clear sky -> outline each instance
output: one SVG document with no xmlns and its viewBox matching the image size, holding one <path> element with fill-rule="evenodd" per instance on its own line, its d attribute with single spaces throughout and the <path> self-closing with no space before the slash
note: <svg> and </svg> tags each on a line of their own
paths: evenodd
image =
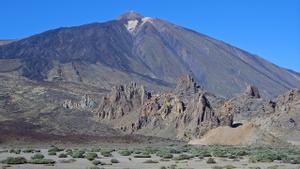
<svg viewBox="0 0 300 169">
<path fill-rule="evenodd" d="M 102 22 L 113 19 L 127 11 L 133 10 L 145 16 L 157 17 L 194 30 L 213 37 L 260 56 L 280 66 L 300 72 L 300 0 L 0 0 L 0 39 L 19 39 L 54 28 L 66 26 L 80 25 L 92 22 Z"/>
</svg>

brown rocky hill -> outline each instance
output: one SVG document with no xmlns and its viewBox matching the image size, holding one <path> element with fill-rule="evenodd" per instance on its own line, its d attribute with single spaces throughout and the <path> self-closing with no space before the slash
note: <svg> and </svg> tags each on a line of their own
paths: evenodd
<svg viewBox="0 0 300 169">
<path fill-rule="evenodd" d="M 258 87 L 264 97 L 275 96 L 296 87 L 300 84 L 300 77 L 298 73 L 281 68 L 257 56 L 210 37 L 157 18 L 145 17 L 133 12 L 128 12 L 116 19 L 102 23 L 95 23 L 79 26 L 54 29 L 5 45 L 0 45 L 0 72 L 21 75 L 30 79 L 40 81 L 59 81 L 79 83 L 87 85 L 98 86 L 110 90 L 112 85 L 127 84 L 133 81 L 153 89 L 169 89 L 175 87 L 177 77 L 183 74 L 191 74 L 198 83 L 208 91 L 225 97 L 229 97 L 241 92 L 249 85 L 254 85 Z"/>
</svg>

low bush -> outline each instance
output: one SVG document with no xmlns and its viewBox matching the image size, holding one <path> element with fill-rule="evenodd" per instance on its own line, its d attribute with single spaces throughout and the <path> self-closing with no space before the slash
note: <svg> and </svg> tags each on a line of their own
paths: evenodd
<svg viewBox="0 0 300 169">
<path fill-rule="evenodd" d="M 133 156 L 135 157 L 133 158 L 151 158 L 151 155 L 147 154 L 138 154 Z"/>
<path fill-rule="evenodd" d="M 38 154 L 34 154 L 31 158 L 32 160 L 37 159 L 43 159 L 44 157 L 44 155 L 39 153 Z"/>
<path fill-rule="evenodd" d="M 154 160 L 147 160 L 142 163 L 160 163 L 158 161 Z"/>
<path fill-rule="evenodd" d="M 58 161 L 61 163 L 72 163 L 76 161 L 75 159 L 63 159 Z"/>
<path fill-rule="evenodd" d="M 120 150 L 119 153 L 120 155 L 125 156 L 130 156 L 132 153 L 132 151 L 126 150 Z"/>
<path fill-rule="evenodd" d="M 58 155 L 58 158 L 67 158 L 69 156 L 67 154 L 63 153 L 62 153 Z"/>
<path fill-rule="evenodd" d="M 55 156 L 56 154 L 56 152 L 48 152 L 48 155 L 51 156 Z"/>
<path fill-rule="evenodd" d="M 188 160 L 192 158 L 193 158 L 193 156 L 185 154 L 180 154 L 179 156 L 172 158 L 175 160 Z"/>
<path fill-rule="evenodd" d="M 34 153 L 36 151 L 33 149 L 25 149 L 21 152 L 26 153 Z"/>
<path fill-rule="evenodd" d="M 91 153 L 87 153 L 85 156 L 85 158 L 91 161 L 92 161 L 99 156 L 95 153 L 93 152 L 89 152 Z"/>
<path fill-rule="evenodd" d="M 111 163 L 119 163 L 119 160 L 117 159 L 111 159 Z"/>
<path fill-rule="evenodd" d="M 53 164 L 56 162 L 54 160 L 50 159 L 35 159 L 31 160 L 27 163 L 34 164 Z"/>
<path fill-rule="evenodd" d="M 74 158 L 84 158 L 85 151 L 81 150 L 76 150 L 74 151 L 73 151 L 71 156 Z"/>
<path fill-rule="evenodd" d="M 91 162 L 95 165 L 101 165 L 102 164 L 100 160 L 94 160 Z"/>
<path fill-rule="evenodd" d="M 208 164 L 215 164 L 217 162 L 213 159 L 215 158 L 210 158 L 205 162 Z"/>
<path fill-rule="evenodd" d="M 56 152 L 54 153 L 64 151 L 64 149 L 59 148 L 55 146 L 51 146 L 49 150 L 48 148 L 48 152 Z"/>
<path fill-rule="evenodd" d="M 9 153 L 11 153 L 20 154 L 21 152 L 21 150 L 19 149 L 14 150 L 16 149 L 10 149 Z"/>
<path fill-rule="evenodd" d="M 101 150 L 101 154 L 105 157 L 112 157 L 112 154 L 111 153 L 115 150 Z"/>
<path fill-rule="evenodd" d="M 11 165 L 16 164 L 23 164 L 27 163 L 27 160 L 23 157 L 7 157 L 5 160 L 1 161 L 2 163 Z"/>
</svg>

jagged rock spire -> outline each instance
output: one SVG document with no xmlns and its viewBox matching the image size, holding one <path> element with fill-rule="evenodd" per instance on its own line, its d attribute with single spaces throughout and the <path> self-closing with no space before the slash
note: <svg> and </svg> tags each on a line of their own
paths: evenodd
<svg viewBox="0 0 300 169">
<path fill-rule="evenodd" d="M 254 86 L 249 85 L 249 87 L 248 85 L 245 91 L 245 94 L 254 98 L 260 98 L 260 94 L 258 88 Z"/>
<path fill-rule="evenodd" d="M 183 94 L 183 93 L 192 94 L 197 92 L 200 88 L 199 84 L 198 86 L 197 84 L 191 75 L 187 74 L 183 75 L 182 75 L 178 78 L 176 88 L 176 93 Z"/>
</svg>

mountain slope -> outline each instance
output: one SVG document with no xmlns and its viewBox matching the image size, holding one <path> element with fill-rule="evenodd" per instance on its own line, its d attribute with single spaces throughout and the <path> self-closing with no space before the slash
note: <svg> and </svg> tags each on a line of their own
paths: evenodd
<svg viewBox="0 0 300 169">
<path fill-rule="evenodd" d="M 126 83 L 133 80 L 139 82 L 151 88 L 167 88 L 174 87 L 176 79 L 180 74 L 191 74 L 205 89 L 219 95 L 230 96 L 242 91 L 248 84 L 255 84 L 265 96 L 275 96 L 300 85 L 300 78 L 299 74 L 276 66 L 257 56 L 252 55 L 244 51 L 217 40 L 188 29 L 183 28 L 159 19 L 141 16 L 133 12 L 129 12 L 114 20 L 103 23 L 95 23 L 74 27 L 54 29 L 7 45 L 0 46 L 0 65 L 12 64 L 6 68 L 2 68 L 0 72 L 13 72 L 35 80 L 66 81 L 81 83 L 108 88 L 112 85 Z"/>
</svg>

